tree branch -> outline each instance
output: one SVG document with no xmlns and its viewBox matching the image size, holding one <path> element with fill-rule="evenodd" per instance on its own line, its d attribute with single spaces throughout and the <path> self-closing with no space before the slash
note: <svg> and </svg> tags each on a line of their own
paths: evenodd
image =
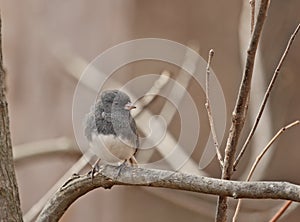
<svg viewBox="0 0 300 222">
<path fill-rule="evenodd" d="M 269 142 L 259 155 L 257 157 L 251 168 L 251 169 L 247 177 L 246 181 L 250 181 L 256 168 L 258 164 L 262 158 L 264 156 L 271 146 L 279 137 L 282 133 L 286 132 L 286 130 L 294 126 L 299 124 L 300 122 L 299 120 L 298 120 L 291 123 L 286 126 L 281 128 L 276 134 Z M 241 199 L 240 199 L 237 204 L 235 212 L 232 220 L 233 222 L 237 221 L 237 217 L 240 210 L 241 204 Z"/>
<path fill-rule="evenodd" d="M 279 210 L 271 219 L 269 222 L 275 222 L 279 220 L 277 219 L 281 219 L 280 218 L 292 203 L 293 202 L 289 200 L 284 203 L 284 204 Z"/>
<path fill-rule="evenodd" d="M 295 30 L 291 36 L 289 41 L 283 54 L 275 70 L 272 78 L 267 89 L 265 94 L 254 124 L 241 150 L 234 163 L 234 170 L 239 162 L 252 138 L 260 120 L 267 102 L 274 85 L 275 82 L 279 74 L 284 61 L 295 38 L 300 28 L 300 24 L 299 23 Z"/>
<path fill-rule="evenodd" d="M 122 168 L 120 179 L 110 179 L 115 178 L 119 171 L 119 167 L 107 165 L 102 167 L 99 173 L 95 175 L 93 182 L 88 175 L 81 175 L 75 176 L 66 182 L 61 189 L 57 191 L 45 206 L 37 220 L 39 222 L 51 222 L 58 221 L 71 204 L 82 195 L 98 187 L 109 189 L 116 185 L 141 186 L 167 188 L 216 195 L 228 196 L 235 198 L 276 199 L 286 199 L 300 202 L 300 186 L 285 182 L 244 182 L 225 180 L 174 172 L 161 170 L 126 167 Z"/>
<path fill-rule="evenodd" d="M 213 117 L 210 107 L 209 92 L 209 85 L 210 69 L 211 63 L 214 53 L 213 49 L 212 48 L 209 52 L 208 60 L 206 70 L 206 90 L 205 88 L 206 94 L 206 101 L 205 106 L 207 111 L 208 117 L 209 122 L 213 139 L 216 152 L 219 163 L 220 163 L 221 169 L 223 168 L 223 158 L 220 151 L 216 133 L 215 128 Z"/>
<path fill-rule="evenodd" d="M 233 172 L 233 164 L 235 156 L 238 140 L 244 124 L 248 108 L 250 93 L 253 70 L 257 48 L 262 31 L 262 29 L 267 13 L 270 0 L 262 0 L 261 2 L 259 11 L 257 19 L 247 52 L 247 57 L 244 72 L 239 91 L 235 107 L 232 116 L 232 122 L 225 150 L 224 165 L 222 172 L 222 179 L 230 179 Z M 218 200 L 216 219 L 217 222 L 225 222 L 227 218 L 226 219 L 227 207 L 227 198 L 224 196 L 220 196 Z"/>
<path fill-rule="evenodd" d="M 252 34 L 254 26 L 255 20 L 255 4 L 256 6 L 255 0 L 250 0 L 249 2 L 251 10 L 251 19 L 250 30 Z"/>
<path fill-rule="evenodd" d="M 0 221 L 5 222 L 7 221 L 12 222 L 16 221 L 21 222 L 22 220 L 22 215 L 20 207 L 20 202 L 18 190 L 14 168 L 12 151 L 12 147 L 10 133 L 9 125 L 8 106 L 6 97 L 5 86 L 5 72 L 3 66 L 2 46 L 1 21 L 0 17 Z"/>
</svg>

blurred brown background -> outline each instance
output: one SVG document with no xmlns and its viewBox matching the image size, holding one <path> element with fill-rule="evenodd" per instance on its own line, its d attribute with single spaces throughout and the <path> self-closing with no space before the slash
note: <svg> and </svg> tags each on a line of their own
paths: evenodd
<svg viewBox="0 0 300 222">
<path fill-rule="evenodd" d="M 244 57 L 241 51 L 246 47 L 241 44 L 247 35 L 249 14 L 248 1 L 151 0 L 96 0 L 50 1 L 26 0 L 22 1 L 10 0 L 0 0 L 1 6 L 4 62 L 8 75 L 8 90 L 11 130 L 14 146 L 59 137 L 66 137 L 74 140 L 72 124 L 72 100 L 77 81 L 70 73 L 69 65 L 76 60 L 89 62 L 106 49 L 122 42 L 138 38 L 152 37 L 169 39 L 187 45 L 192 41 L 199 45 L 199 54 L 206 59 L 208 51 L 213 48 L 216 54 L 212 66 L 223 88 L 226 101 L 228 116 L 232 112 L 241 76 Z M 185 192 L 158 190 L 130 187 L 115 187 L 108 191 L 99 189 L 89 193 L 74 203 L 64 216 L 62 221 L 157 221 L 214 221 L 216 197 L 190 194 Z M 257 74 L 261 76 L 254 81 L 252 99 L 253 107 L 248 114 L 253 119 L 263 93 L 290 36 L 300 19 L 300 2 L 296 0 L 273 0 L 271 4 L 262 39 Z M 252 147 L 261 150 L 268 140 L 283 126 L 300 117 L 300 77 L 299 73 L 300 37 L 298 36 L 283 67 L 282 72 L 276 83 L 264 121 Z M 72 154 L 65 153 L 57 155 L 49 155 L 26 159 L 16 163 L 17 178 L 20 190 L 22 209 L 25 214 L 43 195 L 73 164 L 80 156 Z M 299 169 L 299 138 L 300 128 L 296 127 L 284 134 L 274 146 L 259 174 L 259 179 L 272 180 L 285 180 L 300 184 Z M 262 221 L 269 219 L 276 211 L 283 201 L 245 201 L 239 221 L 252 221 L 254 217 Z M 149 65 L 144 69 L 140 67 L 122 71 L 120 81 L 144 73 L 160 73 L 163 65 L 153 66 Z M 295 203 L 283 221 L 300 221 L 300 210 Z M 204 171 L 215 177 L 220 177 L 220 170 L 215 160 Z M 245 158 L 235 177 L 245 178 L 244 170 L 250 159 L 252 148 Z M 193 96 L 199 94 L 198 88 L 191 83 L 189 90 Z M 234 207 L 236 202 L 232 201 L 229 206 Z M 203 110 L 203 118 L 206 118 L 205 108 Z M 203 132 L 207 134 L 207 125 Z M 199 101 L 204 102 L 202 95 Z M 249 131 L 249 125 L 244 131 Z"/>
</svg>

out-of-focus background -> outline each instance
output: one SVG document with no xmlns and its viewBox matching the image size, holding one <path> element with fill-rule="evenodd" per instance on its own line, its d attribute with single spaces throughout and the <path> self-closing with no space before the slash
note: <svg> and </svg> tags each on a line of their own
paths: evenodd
<svg viewBox="0 0 300 222">
<path fill-rule="evenodd" d="M 119 43 L 133 39 L 154 37 L 169 39 L 195 48 L 203 58 L 207 58 L 208 50 L 213 48 L 215 52 L 212 67 L 222 86 L 226 101 L 228 118 L 232 111 L 241 77 L 249 33 L 249 23 L 250 13 L 248 1 L 151 0 L 97 0 L 49 1 L 27 0 L 20 1 L 10 0 L 0 0 L 2 23 L 4 64 L 7 71 L 7 83 L 12 137 L 16 155 L 33 147 L 43 150 L 52 146 L 71 146 L 74 151 L 56 152 L 16 160 L 16 170 L 23 212 L 28 212 L 32 207 L 81 156 L 76 145 L 72 125 L 72 104 L 73 94 L 78 80 L 75 76 L 81 73 L 87 64 L 103 51 Z M 76 201 L 66 213 L 61 221 L 159 221 L 214 221 L 216 197 L 176 191 L 130 187 L 115 187 L 111 190 L 97 189 Z M 272 136 L 283 126 L 300 117 L 300 77 L 299 73 L 300 37 L 298 36 L 285 62 L 256 135 L 234 178 L 245 179 L 249 164 Z M 271 4 L 260 45 L 252 91 L 248 125 L 243 132 L 248 132 L 268 83 L 290 36 L 300 19 L 300 2 L 296 0 L 281 1 L 273 0 Z M 299 147 L 299 137 L 300 129 L 296 127 L 282 135 L 258 169 L 255 179 L 291 181 L 300 185 L 299 169 L 300 154 Z M 272 216 L 284 201 L 259 200 L 243 201 L 240 221 L 252 221 L 254 217 L 261 221 L 266 221 Z M 201 150 L 205 145 L 209 129 L 204 105 L 205 99 L 204 91 L 192 81 L 187 88 L 197 102 L 201 121 L 201 133 L 196 152 L 192 155 L 195 161 L 199 162 Z M 160 73 L 164 68 L 172 71 L 174 79 L 180 70 L 167 64 L 156 63 L 143 65 L 137 64 L 117 71 L 114 79 L 123 83 L 135 76 L 145 73 Z M 220 177 L 220 170 L 216 159 L 203 170 L 208 176 Z M 300 210 L 295 203 L 282 221 L 299 221 Z M 169 131 L 178 137 L 178 115 L 169 126 Z M 154 112 L 162 106 L 164 100 L 155 100 L 148 109 Z M 234 210 L 237 201 L 230 201 L 230 208 Z M 85 168 L 82 172 L 87 172 L 89 168 Z"/>
</svg>

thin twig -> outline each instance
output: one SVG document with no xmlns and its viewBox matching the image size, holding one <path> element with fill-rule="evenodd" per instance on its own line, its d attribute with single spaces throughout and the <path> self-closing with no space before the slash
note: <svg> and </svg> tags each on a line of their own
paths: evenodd
<svg viewBox="0 0 300 222">
<path fill-rule="evenodd" d="M 285 59 L 294 40 L 297 33 L 298 33 L 300 26 L 300 24 L 299 23 L 295 30 L 291 36 L 286 48 L 279 62 L 267 89 L 266 93 L 265 94 L 261 105 L 257 116 L 254 124 L 242 148 L 235 161 L 233 166 L 234 168 L 235 169 L 244 153 L 249 143 L 252 138 L 257 127 L 265 107 L 269 97 L 270 93 L 277 78 L 280 72 L 280 70 Z"/>
<path fill-rule="evenodd" d="M 256 158 L 256 160 L 253 165 L 247 178 L 247 181 L 249 181 L 252 177 L 254 171 L 257 166 L 257 165 L 263 156 L 274 142 L 275 142 L 275 140 L 279 138 L 279 136 L 283 133 L 288 129 L 298 124 L 299 124 L 300 121 L 298 119 L 290 124 L 280 129 L 263 150 L 260 155 Z"/>
<path fill-rule="evenodd" d="M 269 222 L 276 222 L 279 218 L 280 220 L 280 218 L 292 203 L 294 201 L 289 200 L 287 202 L 286 200 L 284 204 L 279 210 Z"/>
<path fill-rule="evenodd" d="M 275 141 L 275 140 L 279 138 L 279 136 L 283 133 L 288 129 L 298 124 L 299 124 L 300 121 L 298 120 L 297 120 L 282 128 L 281 128 L 269 142 L 260 154 L 256 159 L 252 166 L 250 171 L 247 177 L 246 181 L 250 181 L 257 166 L 260 161 L 265 154 L 271 146 Z M 242 200 L 240 199 L 238 202 L 233 219 L 232 221 L 234 222 L 237 220 L 237 216 L 239 212 Z"/>
<path fill-rule="evenodd" d="M 253 32 L 253 30 L 255 22 L 255 0 L 250 0 L 249 2 L 251 9 L 251 19 L 250 30 L 252 34 Z"/>
<path fill-rule="evenodd" d="M 230 179 L 233 172 L 233 166 L 238 140 L 245 122 L 245 120 L 248 108 L 250 93 L 253 70 L 257 48 L 260 37 L 262 32 L 262 28 L 266 17 L 270 0 L 262 0 L 261 2 L 259 11 L 247 53 L 245 68 L 239 91 L 237 98 L 236 103 L 232 116 L 232 122 L 229 133 L 225 150 L 224 165 L 222 172 L 222 179 Z M 218 200 L 216 218 L 216 222 L 225 222 L 227 219 L 227 198 L 224 196 L 220 196 Z"/>
<path fill-rule="evenodd" d="M 163 170 L 128 167 L 126 166 L 122 168 L 122 176 L 115 179 L 119 171 L 118 166 L 105 165 L 95 177 L 92 182 L 90 176 L 82 175 L 76 177 L 56 192 L 45 206 L 38 218 L 37 222 L 48 221 L 46 222 L 58 221 L 72 203 L 81 196 L 94 189 L 100 187 L 109 189 L 115 185 L 155 187 L 174 189 L 216 195 L 229 196 L 235 198 L 276 199 L 287 199 L 300 202 L 300 186 L 286 182 L 256 182 L 248 182 L 224 180 L 201 176 L 196 176 L 191 174 L 181 173 Z"/>
<path fill-rule="evenodd" d="M 223 166 L 223 158 L 219 149 L 219 146 L 215 129 L 212 113 L 210 108 L 209 93 L 209 85 L 210 69 L 211 63 L 214 53 L 213 49 L 212 48 L 209 52 L 209 55 L 206 70 L 206 101 L 205 105 L 207 112 L 210 126 L 214 143 L 217 155 L 221 168 L 222 170 Z"/>
</svg>

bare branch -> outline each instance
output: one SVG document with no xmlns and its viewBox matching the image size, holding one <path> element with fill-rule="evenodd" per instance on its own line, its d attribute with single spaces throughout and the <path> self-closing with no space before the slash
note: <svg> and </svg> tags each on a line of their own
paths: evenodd
<svg viewBox="0 0 300 222">
<path fill-rule="evenodd" d="M 274 216 L 269 222 L 275 222 L 279 219 L 292 203 L 293 202 L 289 200 L 284 203 L 284 204 Z"/>
<path fill-rule="evenodd" d="M 247 178 L 247 180 L 248 182 L 251 178 L 253 174 L 253 173 L 257 166 L 259 162 L 264 155 L 275 141 L 275 140 L 279 138 L 279 136 L 283 133 L 288 129 L 298 124 L 299 124 L 299 120 L 298 120 L 280 129 L 263 150 L 259 156 L 257 157 L 255 162 L 252 167 L 250 172 Z"/>
<path fill-rule="evenodd" d="M 13 222 L 15 221 L 22 222 L 22 214 L 20 206 L 20 202 L 17 184 L 13 160 L 12 147 L 9 124 L 8 105 L 6 96 L 6 92 L 5 71 L 3 66 L 2 45 L 2 40 L 1 28 L 2 30 L 1 17 L 0 20 L 0 221 L 6 222 L 7 221 Z"/>
<path fill-rule="evenodd" d="M 262 56 L 262 51 L 261 47 L 258 47 L 256 54 L 254 70 L 252 71 L 254 72 L 251 85 L 251 91 L 255 90 L 255 96 L 251 96 L 248 113 L 247 117 L 249 121 L 247 127 L 250 129 L 246 131 L 246 138 L 254 122 L 260 106 L 268 85 L 271 77 L 268 79 L 265 73 Z M 250 163 L 254 162 L 256 157 L 260 154 L 262 148 L 268 143 L 270 139 L 274 134 L 272 126 L 272 117 L 271 113 L 272 113 L 271 107 L 267 104 L 264 110 L 264 115 L 260 121 L 260 126 L 256 132 L 256 136 L 254 135 L 251 141 L 252 146 L 251 148 L 251 152 L 247 153 Z M 240 17 L 239 37 L 240 51 L 240 56 L 242 64 L 242 67 L 245 67 L 245 59 L 247 52 L 248 45 L 251 37 L 250 27 L 251 19 L 251 8 L 248 1 L 243 1 L 243 5 Z M 260 165 L 259 169 L 257 169 L 255 174 L 256 180 L 261 180 L 265 171 L 269 164 L 271 160 L 270 155 L 264 158 L 263 164 Z M 251 168 L 251 164 L 247 164 L 245 169 L 239 173 L 239 178 L 246 178 Z M 236 157 L 241 148 L 245 140 L 244 138 L 238 145 L 237 150 L 239 150 L 236 155 Z M 255 1 L 256 5 L 255 12 L 257 16 L 258 5 L 259 6 L 261 1 Z M 272 149 L 270 152 L 274 152 Z"/>
<path fill-rule="evenodd" d="M 250 0 L 249 2 L 251 9 L 251 19 L 250 30 L 252 34 L 253 30 L 255 22 L 255 7 L 256 3 L 255 5 L 255 0 Z"/>
<path fill-rule="evenodd" d="M 38 222 L 48 221 L 46 222 L 58 221 L 59 219 L 73 202 L 81 196 L 90 191 L 96 188 L 101 187 L 108 189 L 115 185 L 141 186 L 152 187 L 157 187 L 175 189 L 215 195 L 229 196 L 235 198 L 276 199 L 287 199 L 300 202 L 300 186 L 285 182 L 244 182 L 225 180 L 174 172 L 161 170 L 126 167 L 123 168 L 120 180 L 110 179 L 115 178 L 119 171 L 119 167 L 106 165 L 94 176 L 93 182 L 88 175 L 82 175 L 72 179 L 59 190 L 55 194 L 48 202 L 37 219 Z"/>
<path fill-rule="evenodd" d="M 256 159 L 252 166 L 247 178 L 246 181 L 250 181 L 255 170 L 258 164 L 262 158 L 271 146 L 275 141 L 275 140 L 279 138 L 279 136 L 283 133 L 288 129 L 298 124 L 299 124 L 300 121 L 298 120 L 280 129 L 276 134 L 269 142 L 260 154 Z M 235 213 L 233 217 L 233 221 L 235 221 L 237 220 L 237 216 L 239 212 L 241 205 L 241 200 L 240 198 L 236 207 Z"/>
<path fill-rule="evenodd" d="M 242 148 L 234 163 L 234 169 L 235 169 L 239 162 L 252 138 L 257 127 L 265 107 L 269 97 L 272 89 L 277 78 L 280 72 L 280 70 L 284 61 L 295 38 L 299 30 L 300 26 L 300 24 L 299 23 L 295 30 L 291 36 L 286 48 L 279 62 L 267 89 L 266 93 L 265 94 L 261 105 L 257 116 L 254 124 Z"/>
<path fill-rule="evenodd" d="M 247 57 L 244 72 L 239 91 L 235 107 L 232 116 L 232 122 L 225 150 L 224 165 L 222 172 L 222 179 L 230 179 L 233 172 L 233 164 L 235 156 L 236 150 L 237 145 L 240 134 L 244 125 L 245 119 L 247 113 L 249 101 L 252 77 L 254 64 L 258 43 L 261 35 L 262 29 L 267 13 L 269 4 L 269 0 L 262 0 L 261 3 L 257 19 L 247 52 Z M 218 222 L 226 222 L 227 204 L 227 198 L 224 196 L 220 196 L 218 200 L 216 220 Z"/>
<path fill-rule="evenodd" d="M 219 149 L 219 146 L 216 134 L 213 118 L 212 113 L 210 108 L 209 95 L 209 83 L 210 69 L 211 63 L 214 53 L 213 49 L 212 48 L 209 52 L 209 54 L 206 71 L 206 101 L 205 105 L 207 112 L 210 126 L 214 143 L 217 155 L 221 168 L 222 170 L 223 164 L 223 158 Z"/>
</svg>

